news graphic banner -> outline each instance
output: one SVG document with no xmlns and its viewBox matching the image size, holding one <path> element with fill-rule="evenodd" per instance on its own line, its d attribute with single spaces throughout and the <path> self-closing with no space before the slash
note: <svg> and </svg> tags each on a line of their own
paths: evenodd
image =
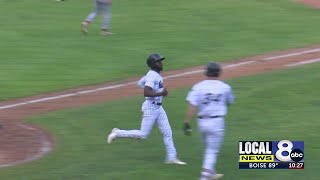
<svg viewBox="0 0 320 180">
<path fill-rule="evenodd" d="M 239 141 L 239 169 L 304 169 L 304 141 L 296 141 L 283 140 L 279 141 Z"/>
</svg>

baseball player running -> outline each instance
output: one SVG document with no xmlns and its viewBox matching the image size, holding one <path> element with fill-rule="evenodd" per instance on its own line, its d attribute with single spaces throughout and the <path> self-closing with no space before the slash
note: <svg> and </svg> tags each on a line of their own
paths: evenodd
<svg viewBox="0 0 320 180">
<path fill-rule="evenodd" d="M 81 31 L 85 34 L 89 33 L 88 32 L 88 27 L 91 22 L 97 17 L 100 12 L 104 13 L 103 14 L 103 21 L 101 27 L 101 35 L 107 36 L 112 34 L 109 30 L 109 23 L 111 15 L 110 14 L 110 9 L 112 2 L 112 0 L 93 0 L 94 5 L 94 9 L 93 12 L 90 13 L 81 24 Z"/>
<path fill-rule="evenodd" d="M 189 106 L 185 116 L 184 123 L 184 131 L 186 135 L 190 135 L 192 130 L 189 123 L 191 119 L 197 108 L 198 110 L 197 114 L 198 118 L 198 126 L 202 139 L 202 141 L 205 146 L 204 158 L 202 166 L 202 170 L 200 180 L 217 179 L 221 178 L 224 174 L 216 174 L 215 168 L 217 157 L 223 138 L 224 132 L 224 118 L 227 113 L 227 106 L 234 102 L 234 96 L 231 87 L 227 84 L 217 79 L 220 75 L 221 71 L 221 67 L 217 63 L 209 62 L 206 68 L 206 73 L 207 79 L 200 82 L 194 85 L 189 93 L 186 99 L 189 103 Z"/>
<path fill-rule="evenodd" d="M 147 64 L 150 68 L 149 72 L 143 77 L 142 77 L 138 83 L 139 86 L 144 88 L 144 95 L 146 99 L 142 106 L 143 117 L 140 130 L 121 130 L 115 127 L 109 135 L 107 140 L 110 145 L 113 141 L 118 138 L 127 138 L 146 139 L 150 133 L 155 122 L 158 126 L 163 136 L 164 144 L 166 148 L 166 156 L 165 163 L 170 164 L 175 164 L 182 165 L 187 164 L 178 159 L 175 147 L 173 142 L 172 131 L 168 119 L 167 115 L 162 105 L 162 97 L 168 95 L 168 92 L 163 83 L 163 79 L 160 73 L 163 69 L 162 61 L 166 59 L 159 54 L 151 54 L 147 59 Z"/>
</svg>

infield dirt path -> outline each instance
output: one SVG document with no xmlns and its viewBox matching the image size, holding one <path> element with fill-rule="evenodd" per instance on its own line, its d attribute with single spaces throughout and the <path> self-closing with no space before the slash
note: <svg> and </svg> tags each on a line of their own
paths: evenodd
<svg viewBox="0 0 320 180">
<path fill-rule="evenodd" d="M 297 0 L 297 2 L 299 2 L 314 8 L 320 8 L 320 0 Z"/>
<path fill-rule="evenodd" d="M 43 156 L 48 153 L 54 148 L 54 140 L 52 136 L 41 128 L 23 123 L 23 119 L 31 116 L 72 107 L 86 106 L 97 103 L 120 99 L 131 96 L 141 95 L 142 91 L 136 85 L 137 78 L 133 78 L 118 82 L 113 82 L 92 86 L 88 86 L 75 89 L 23 98 L 2 102 L 0 102 L 0 123 L 2 126 L 0 129 L 0 167 L 7 167 L 31 161 Z M 285 51 L 236 60 L 222 64 L 224 70 L 222 79 L 227 79 L 267 72 L 275 70 L 294 67 L 305 64 L 320 62 L 320 45 L 306 48 L 296 49 Z M 203 73 L 203 66 L 186 69 L 166 72 L 162 73 L 165 79 L 165 86 L 171 91 L 178 88 L 184 87 L 188 87 L 204 78 Z"/>
</svg>

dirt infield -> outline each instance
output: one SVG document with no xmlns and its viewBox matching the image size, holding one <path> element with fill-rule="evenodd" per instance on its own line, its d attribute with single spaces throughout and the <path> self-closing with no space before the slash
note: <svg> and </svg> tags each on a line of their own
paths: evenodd
<svg viewBox="0 0 320 180">
<path fill-rule="evenodd" d="M 2 126 L 0 129 L 0 168 L 11 166 L 31 161 L 41 157 L 50 152 L 54 146 L 54 140 L 52 136 L 44 130 L 36 126 L 24 124 L 22 120 L 32 115 L 36 115 L 71 107 L 87 106 L 87 105 L 119 99 L 140 94 L 142 90 L 135 85 L 136 77 L 119 82 L 113 82 L 102 84 L 95 86 L 90 86 L 53 93 L 23 98 L 4 102 L 0 102 L 0 123 Z M 237 60 L 223 64 L 224 71 L 222 79 L 227 79 L 267 72 L 279 69 L 289 68 L 311 63 L 320 62 L 320 45 L 311 47 L 279 52 Z M 163 73 L 165 79 L 165 86 L 172 90 L 183 87 L 187 87 L 204 78 L 202 72 L 203 66 L 167 72 Z"/>
<path fill-rule="evenodd" d="M 297 2 L 302 3 L 311 7 L 316 8 L 320 8 L 320 0 L 297 0 Z"/>
</svg>

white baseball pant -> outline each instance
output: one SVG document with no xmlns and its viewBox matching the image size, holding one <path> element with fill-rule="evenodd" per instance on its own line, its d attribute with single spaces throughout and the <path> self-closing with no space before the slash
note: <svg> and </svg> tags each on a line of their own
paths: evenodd
<svg viewBox="0 0 320 180">
<path fill-rule="evenodd" d="M 205 146 L 204 157 L 202 168 L 201 176 L 200 180 L 204 180 L 211 176 L 216 174 L 215 166 L 216 164 L 218 154 L 223 140 L 224 132 L 224 120 L 223 116 L 218 118 L 198 119 L 198 125 L 199 131 L 201 135 L 202 141 Z"/>
<path fill-rule="evenodd" d="M 166 160 L 173 160 L 177 158 L 177 155 L 175 147 L 173 141 L 171 126 L 170 126 L 167 115 L 164 109 L 161 105 L 152 104 L 152 102 L 150 101 L 145 101 L 142 106 L 143 118 L 141 124 L 141 129 L 139 130 L 121 130 L 117 131 L 117 138 L 128 138 L 143 139 L 147 139 L 152 129 L 155 122 L 157 123 L 159 129 L 162 134 L 164 143 L 166 150 Z"/>
</svg>

